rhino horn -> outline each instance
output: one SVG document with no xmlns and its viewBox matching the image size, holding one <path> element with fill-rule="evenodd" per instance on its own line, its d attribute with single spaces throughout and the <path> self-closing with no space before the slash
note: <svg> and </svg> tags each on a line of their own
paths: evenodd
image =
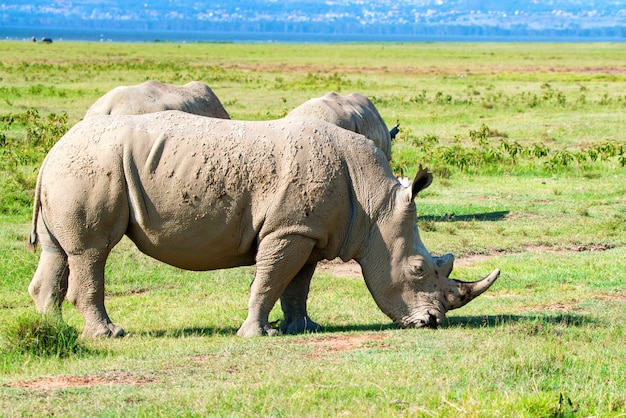
<svg viewBox="0 0 626 418">
<path fill-rule="evenodd" d="M 448 310 L 459 308 L 463 306 L 486 291 L 497 279 L 500 274 L 500 269 L 495 269 L 492 273 L 480 280 L 475 282 L 465 282 L 453 279 L 451 279 L 451 290 L 448 296 Z"/>
</svg>

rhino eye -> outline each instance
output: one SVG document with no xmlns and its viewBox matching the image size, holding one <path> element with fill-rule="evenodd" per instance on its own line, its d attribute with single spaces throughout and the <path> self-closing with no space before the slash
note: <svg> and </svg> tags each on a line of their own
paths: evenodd
<svg viewBox="0 0 626 418">
<path fill-rule="evenodd" d="M 422 278 L 424 275 L 424 269 L 420 266 L 414 265 L 409 268 L 409 273 L 413 276 L 417 278 Z"/>
</svg>

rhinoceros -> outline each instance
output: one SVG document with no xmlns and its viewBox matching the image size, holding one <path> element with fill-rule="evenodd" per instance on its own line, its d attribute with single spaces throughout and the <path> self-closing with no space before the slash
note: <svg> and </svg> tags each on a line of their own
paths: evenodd
<svg viewBox="0 0 626 418">
<path fill-rule="evenodd" d="M 358 93 L 352 93 L 344 97 L 334 92 L 330 92 L 321 97 L 311 99 L 290 111 L 285 117 L 290 118 L 296 118 L 309 117 L 329 122 L 343 128 L 363 135 L 373 141 L 385 154 L 388 160 L 391 160 L 391 134 L 375 106 L 366 96 Z"/>
<path fill-rule="evenodd" d="M 169 110 L 178 110 L 203 116 L 225 119 L 230 119 L 229 115 L 214 92 L 204 83 L 197 81 L 193 81 L 181 86 L 162 83 L 154 80 L 150 80 L 140 84 L 131 86 L 119 86 L 111 90 L 92 104 L 85 114 L 85 118 L 97 115 L 136 115 Z"/>
<path fill-rule="evenodd" d="M 499 269 L 477 282 L 462 282 L 450 278 L 454 257 L 450 254 L 434 259 L 422 243 L 417 229 L 415 195 L 431 184 L 432 174 L 420 167 L 410 187 L 403 187 L 395 178 L 384 153 L 363 136 L 322 121 L 293 118 L 261 122 L 239 121 L 207 118 L 176 111 L 143 115 L 93 117 L 78 123 L 51 149 L 40 169 L 36 188 L 30 244 L 42 246 L 40 261 L 28 290 L 40 312 L 60 314 L 65 296 L 85 318 L 84 336 L 123 336 L 125 331 L 111 322 L 104 305 L 104 266 L 111 249 L 126 234 L 144 254 L 181 269 L 200 271 L 256 264 L 256 273 L 250 289 L 248 315 L 238 332 L 241 337 L 320 330 L 320 325 L 311 320 L 306 310 L 309 287 L 317 262 L 326 259 L 356 260 L 360 264 L 365 281 L 378 307 L 400 327 L 437 327 L 449 309 L 459 308 L 489 288 L 499 275 Z M 267 317 L 279 297 L 284 315 L 280 330 L 272 329 Z"/>
</svg>

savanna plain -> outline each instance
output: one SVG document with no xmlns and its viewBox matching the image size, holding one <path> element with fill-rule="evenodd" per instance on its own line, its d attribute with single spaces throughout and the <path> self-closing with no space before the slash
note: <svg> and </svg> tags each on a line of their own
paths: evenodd
<svg viewBox="0 0 626 418">
<path fill-rule="evenodd" d="M 0 41 L 0 416 L 317 416 L 617 417 L 626 415 L 626 51 L 620 43 L 551 44 L 545 43 L 269 44 L 158 43 L 136 44 L 57 42 L 49 45 Z M 317 268 L 308 302 L 310 316 L 325 327 L 323 333 L 246 339 L 235 336 L 246 315 L 248 291 L 255 267 L 205 272 L 187 272 L 163 265 L 141 254 L 127 239 L 115 248 L 106 267 L 106 300 L 111 319 L 129 333 L 122 339 L 84 339 L 79 336 L 84 324 L 76 309 L 66 302 L 63 307 L 64 328 L 41 321 L 27 290 L 40 256 L 27 250 L 33 191 L 42 158 L 63 133 L 82 118 L 90 104 L 115 86 L 136 84 L 150 79 L 176 84 L 197 80 L 208 83 L 234 119 L 276 119 L 310 98 L 334 91 L 343 94 L 358 91 L 372 100 L 390 128 L 399 121 L 401 130 L 393 145 L 392 169 L 399 175 L 411 177 L 421 162 L 435 174 L 433 184 L 417 197 L 418 224 L 424 245 L 435 255 L 451 252 L 457 257 L 452 277 L 471 281 L 498 267 L 503 273 L 489 291 L 461 309 L 450 311 L 440 329 L 397 330 L 375 305 L 355 265 L 332 260 Z M 280 323 L 282 312 L 276 306 L 269 319 Z"/>
</svg>

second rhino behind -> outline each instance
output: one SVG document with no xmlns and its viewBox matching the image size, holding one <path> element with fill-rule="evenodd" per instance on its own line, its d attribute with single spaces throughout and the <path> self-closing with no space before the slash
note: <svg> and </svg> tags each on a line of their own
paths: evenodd
<svg viewBox="0 0 626 418">
<path fill-rule="evenodd" d="M 97 100 L 86 112 L 85 118 L 97 115 L 137 115 L 169 110 L 179 110 L 184 112 L 198 115 L 223 119 L 230 119 L 229 115 L 218 98 L 208 85 L 198 81 L 193 81 L 181 86 L 163 83 L 155 80 L 151 80 L 140 84 L 131 86 L 119 86 L 113 89 Z"/>
<path fill-rule="evenodd" d="M 340 127 L 363 135 L 374 142 L 377 147 L 382 150 L 388 160 L 391 161 L 391 146 L 392 138 L 390 132 L 374 104 L 364 95 L 355 92 L 345 96 L 330 92 L 321 97 L 310 99 L 287 114 L 286 118 L 300 118 L 305 117 L 325 121 Z"/>
</svg>

